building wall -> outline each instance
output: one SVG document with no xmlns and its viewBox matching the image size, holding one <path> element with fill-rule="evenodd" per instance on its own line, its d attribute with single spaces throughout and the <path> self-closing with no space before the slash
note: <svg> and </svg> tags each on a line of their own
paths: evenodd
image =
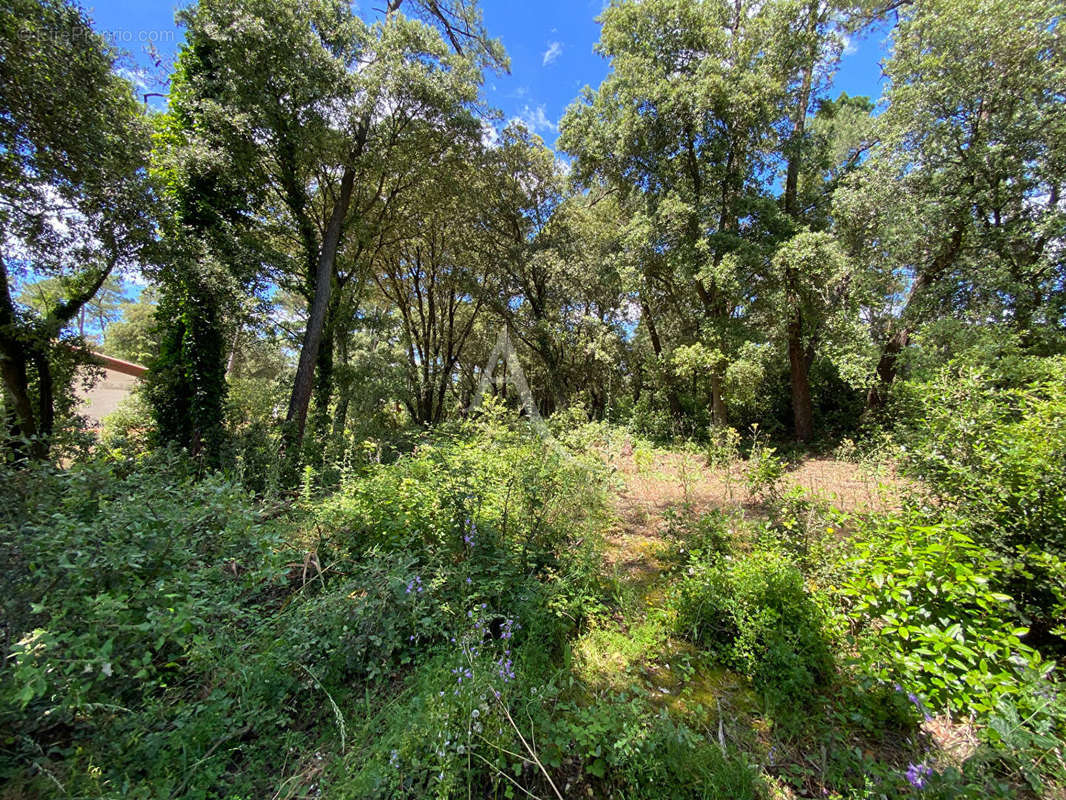
<svg viewBox="0 0 1066 800">
<path fill-rule="evenodd" d="M 79 390 L 78 394 L 82 402 L 77 413 L 87 416 L 91 428 L 101 428 L 101 420 L 115 410 L 119 404 L 139 383 L 139 378 L 104 366 L 104 376 L 97 381 L 89 391 Z"/>
</svg>

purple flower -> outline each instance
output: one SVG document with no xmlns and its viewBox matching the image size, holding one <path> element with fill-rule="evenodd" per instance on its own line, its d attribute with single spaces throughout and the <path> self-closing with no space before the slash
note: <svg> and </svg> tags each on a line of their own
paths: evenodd
<svg viewBox="0 0 1066 800">
<path fill-rule="evenodd" d="M 918 789 L 922 789 L 927 783 L 927 776 L 932 775 L 932 769 L 924 763 L 915 765 L 917 764 L 910 763 L 905 774 L 907 781 L 913 786 Z"/>
<path fill-rule="evenodd" d="M 919 696 L 910 691 L 907 695 L 908 700 L 922 713 L 926 721 L 931 720 L 932 717 Z"/>
</svg>

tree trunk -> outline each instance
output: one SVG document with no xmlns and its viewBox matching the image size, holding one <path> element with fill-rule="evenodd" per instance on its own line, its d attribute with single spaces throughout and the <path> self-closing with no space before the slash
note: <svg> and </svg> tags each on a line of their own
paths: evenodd
<svg viewBox="0 0 1066 800">
<path fill-rule="evenodd" d="M 797 314 L 788 327 L 788 350 L 790 366 L 791 394 L 796 439 L 801 442 L 808 442 L 813 436 L 813 411 L 809 379 L 809 360 L 802 343 L 802 324 Z"/>
<path fill-rule="evenodd" d="M 322 244 L 315 280 L 315 290 L 300 355 L 286 419 L 285 449 L 294 451 L 298 449 L 303 439 L 309 403 L 312 395 L 315 366 L 317 361 L 330 300 L 335 262 L 346 217 L 354 188 L 355 171 L 353 165 L 345 166 L 339 191 Z"/>
<path fill-rule="evenodd" d="M 672 415 L 676 418 L 680 418 L 682 414 L 681 406 L 672 378 L 666 365 L 662 363 L 662 346 L 649 304 L 643 297 L 641 303 L 643 318 L 647 324 L 650 339 L 653 347 L 653 351 L 660 366 L 660 373 Z"/>
<path fill-rule="evenodd" d="M 25 346 L 17 336 L 14 306 L 11 298 L 5 261 L 0 257 L 0 369 L 15 417 L 18 423 L 17 433 L 26 440 L 34 440 L 38 433 L 37 420 L 30 395 Z"/>
<path fill-rule="evenodd" d="M 238 324 L 235 330 L 225 370 L 225 375 L 227 379 L 231 377 L 236 364 L 237 352 L 242 325 Z"/>
<path fill-rule="evenodd" d="M 349 381 L 347 370 L 349 363 L 348 340 L 348 331 L 344 330 L 337 341 L 338 351 L 343 377 L 342 384 L 339 388 L 338 403 L 332 426 L 332 437 L 336 439 L 343 435 L 350 401 L 351 388 Z"/>
<path fill-rule="evenodd" d="M 37 454 L 42 458 L 47 455 L 47 447 L 46 443 L 54 431 L 55 412 L 54 383 L 51 368 L 47 354 L 44 350 L 36 350 L 33 354 L 33 360 L 38 379 L 38 428 L 44 450 Z"/>
<path fill-rule="evenodd" d="M 5 387 L 12 404 L 11 407 L 18 422 L 18 434 L 24 438 L 31 439 L 37 436 L 36 418 L 29 392 L 29 385 L 25 357 L 5 341 L 0 364 L 2 368 Z"/>
<path fill-rule="evenodd" d="M 315 384 L 313 392 L 314 410 L 313 434 L 323 444 L 330 428 L 329 408 L 334 390 L 334 352 L 335 322 L 337 313 L 336 302 L 331 302 L 328 308 L 317 360 L 316 361 Z"/>
<path fill-rule="evenodd" d="M 724 377 L 719 368 L 715 368 L 711 374 L 712 398 L 712 421 L 715 426 L 722 427 L 728 425 L 728 413 L 724 397 Z"/>
<path fill-rule="evenodd" d="M 945 272 L 953 265 L 961 252 L 964 235 L 965 223 L 961 217 L 956 222 L 951 234 L 944 242 L 939 252 L 928 268 L 919 270 L 912 283 L 907 299 L 896 326 L 883 346 L 877 369 L 875 382 L 868 391 L 866 413 L 882 410 L 887 397 L 888 390 L 897 373 L 898 357 L 906 347 L 920 317 L 920 304 L 927 289 Z"/>
<path fill-rule="evenodd" d="M 787 329 L 787 341 L 790 369 L 791 399 L 793 411 L 795 438 L 801 442 L 808 442 L 813 436 L 813 411 L 809 379 L 809 360 L 802 343 L 804 322 L 793 275 L 786 275 L 786 290 L 795 307 Z M 803 65 L 800 88 L 789 146 L 784 195 L 784 212 L 798 224 L 801 222 L 798 195 L 798 184 L 802 151 L 802 143 L 811 96 L 815 53 L 811 53 L 809 58 Z M 817 7 L 813 6 L 808 9 L 808 34 L 813 37 L 816 26 Z"/>
<path fill-rule="evenodd" d="M 898 357 L 908 344 L 912 330 L 910 326 L 903 325 L 888 340 L 884 346 L 877 367 L 875 381 L 868 391 L 866 407 L 866 412 L 873 412 L 880 411 L 884 406 L 887 399 L 888 391 L 896 376 Z"/>
</svg>

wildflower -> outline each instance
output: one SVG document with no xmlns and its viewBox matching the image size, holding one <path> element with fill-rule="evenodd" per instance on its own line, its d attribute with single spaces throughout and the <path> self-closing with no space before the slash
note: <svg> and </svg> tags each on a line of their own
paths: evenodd
<svg viewBox="0 0 1066 800">
<path fill-rule="evenodd" d="M 915 765 L 917 764 L 910 763 L 905 774 L 907 781 L 916 788 L 921 789 L 927 784 L 927 776 L 932 775 L 932 769 L 924 763 Z"/>
<path fill-rule="evenodd" d="M 910 691 L 907 695 L 908 700 L 922 713 L 926 721 L 931 720 L 932 717 L 919 696 Z"/>
</svg>

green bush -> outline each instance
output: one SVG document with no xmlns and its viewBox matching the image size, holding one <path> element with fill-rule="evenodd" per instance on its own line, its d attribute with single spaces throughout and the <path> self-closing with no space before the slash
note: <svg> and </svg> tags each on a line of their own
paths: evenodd
<svg viewBox="0 0 1066 800">
<path fill-rule="evenodd" d="M 969 522 L 976 537 L 984 543 L 1004 551 L 1031 546 L 1066 556 L 1066 358 L 1040 359 L 1037 375 L 1021 385 L 1004 385 L 1002 376 L 990 371 L 949 365 L 927 383 L 911 385 L 902 390 L 916 409 L 904 433 L 905 464 L 930 487 L 939 500 L 954 507 Z"/>
<path fill-rule="evenodd" d="M 474 756 L 435 756 L 441 720 L 466 718 L 490 684 L 460 702 L 451 672 L 465 656 L 456 646 L 480 623 L 493 645 L 478 648 L 481 670 L 514 673 L 484 735 L 512 752 L 521 745 L 511 730 L 497 733 L 506 708 L 544 679 L 582 615 L 602 606 L 600 542 L 605 470 L 550 447 L 526 426 L 506 426 L 492 417 L 420 440 L 413 451 L 389 464 L 366 464 L 346 476 L 341 492 L 321 501 L 308 492 L 291 513 L 276 518 L 289 501 L 274 497 L 257 506 L 243 488 L 217 474 L 198 479 L 196 466 L 176 457 L 97 461 L 62 470 L 0 471 L 0 553 L 8 567 L 1 579 L 4 633 L 11 644 L 0 678 L 0 775 L 34 797 L 65 793 L 101 797 L 269 797 L 278 790 L 278 765 L 308 758 L 308 750 L 342 751 L 359 736 L 406 743 L 396 748 L 409 768 L 402 782 L 384 781 L 381 796 L 443 794 L 470 785 L 478 796 L 502 786 L 510 762 L 482 741 Z M 375 731 L 359 720 L 375 718 L 414 688 L 433 685 L 433 692 Z"/>
<path fill-rule="evenodd" d="M 97 462 L 45 477 L 47 498 L 42 497 L 5 531 L 4 540 L 12 543 L 2 584 L 9 620 L 14 621 L 11 668 L 2 685 L 7 700 L 24 710 L 61 719 L 100 702 L 127 702 L 161 684 L 218 624 L 234 622 L 234 614 L 277 576 L 276 537 L 256 523 L 255 514 L 240 490 L 219 477 L 193 482 L 178 461 L 159 460 L 147 467 L 124 475 L 120 464 Z"/>
<path fill-rule="evenodd" d="M 1066 573 L 1062 559 L 1066 557 L 1066 358 L 1018 358 L 997 369 L 966 368 L 954 361 L 925 383 L 904 385 L 900 390 L 902 408 L 908 409 L 909 419 L 900 433 L 904 443 L 904 465 L 932 492 L 940 506 L 952 509 L 974 540 L 1008 560 L 1009 569 L 996 571 L 996 586 L 1016 599 L 1022 624 L 1031 629 L 1029 640 L 1046 652 L 1058 655 L 1066 651 L 1061 625 L 1066 589 Z"/>
<path fill-rule="evenodd" d="M 691 560 L 682 578 L 671 590 L 670 605 L 675 610 L 678 631 L 713 652 L 728 666 L 745 675 L 771 699 L 796 700 L 809 696 L 812 691 L 827 684 L 833 675 L 833 664 L 825 632 L 823 613 L 804 589 L 803 576 L 781 553 L 761 550 L 740 555 Z"/>
<path fill-rule="evenodd" d="M 766 446 L 756 441 L 751 450 L 748 461 L 745 476 L 746 485 L 750 496 L 771 504 L 775 503 L 780 499 L 782 491 L 781 483 L 785 473 L 785 463 L 776 453 L 776 448 Z"/>
<path fill-rule="evenodd" d="M 10 643 L 0 680 L 0 729 L 5 730 L 0 773 L 7 780 L 28 780 L 31 794 L 44 796 L 62 785 L 67 793 L 97 796 L 161 797 L 201 791 L 204 785 L 225 782 L 226 759 L 192 766 L 212 749 L 257 727 L 292 721 L 284 701 L 294 686 L 290 676 L 257 649 L 237 656 L 238 643 L 252 639 L 285 590 L 283 543 L 276 527 L 262 523 L 241 489 L 217 475 L 194 481 L 192 465 L 161 453 L 143 462 L 96 460 L 63 471 L 46 468 L 2 474 L 4 509 L 0 547 L 7 568 L 0 579 L 4 623 Z M 283 747 L 286 739 L 276 739 L 267 748 Z"/>
<path fill-rule="evenodd" d="M 916 521 L 879 518 L 855 533 L 853 550 L 845 566 L 848 574 L 837 593 L 857 641 L 861 670 L 885 682 L 899 684 L 932 710 L 949 709 L 958 713 L 988 715 L 1003 695 L 1017 691 L 1017 668 L 1039 664 L 1039 655 L 1020 640 L 1027 630 L 1019 625 L 1014 599 L 994 589 L 995 578 L 1007 568 L 1002 560 L 948 522 L 925 526 Z"/>
<path fill-rule="evenodd" d="M 587 796 L 622 796 L 632 798 L 728 798 L 739 800 L 759 798 L 765 794 L 755 767 L 740 754 L 722 749 L 719 743 L 674 720 L 664 711 L 656 712 L 639 692 L 602 694 L 581 703 L 569 701 L 556 702 L 551 719 L 541 720 L 545 730 L 541 737 L 547 757 L 560 767 L 568 760 L 581 768 Z"/>
</svg>

